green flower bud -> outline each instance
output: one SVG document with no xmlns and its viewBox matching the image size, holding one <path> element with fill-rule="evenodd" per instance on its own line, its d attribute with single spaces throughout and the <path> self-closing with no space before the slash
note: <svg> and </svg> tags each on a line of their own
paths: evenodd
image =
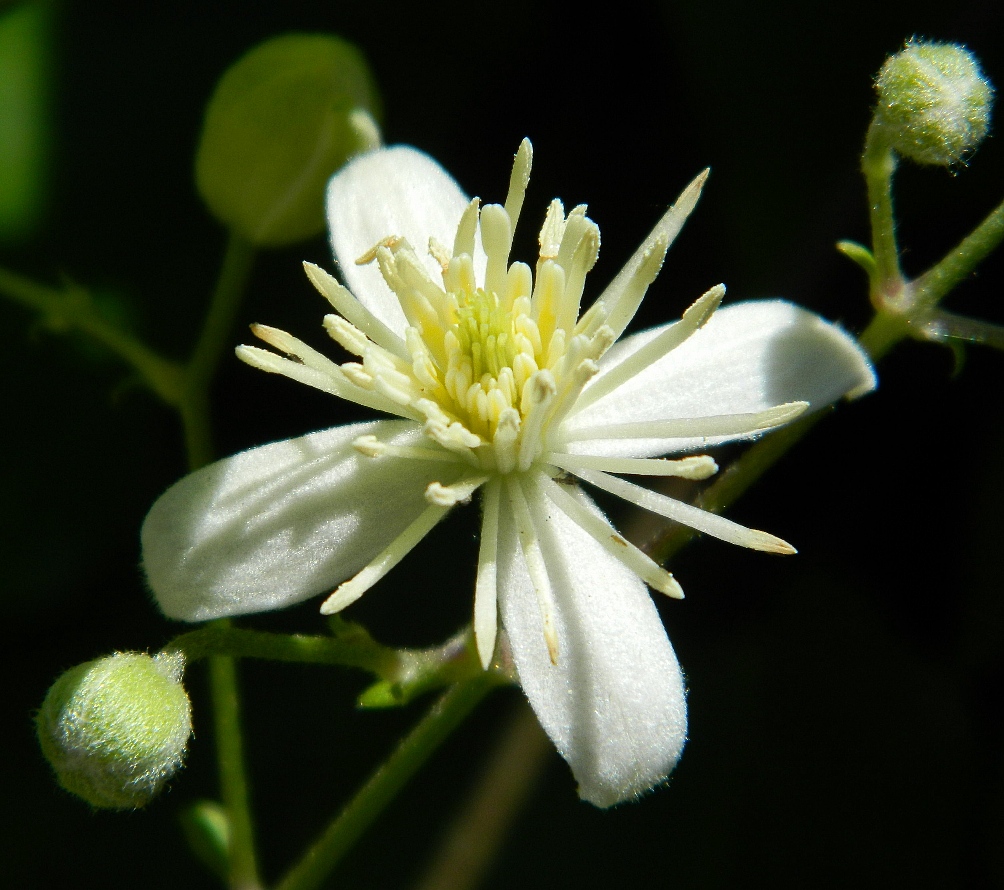
<svg viewBox="0 0 1004 890">
<path fill-rule="evenodd" d="M 215 217 L 258 247 L 272 247 L 296 243 L 324 230 L 324 189 L 329 178 L 351 155 L 380 145 L 376 88 L 364 58 L 354 46 L 335 36 L 292 34 L 268 40 L 249 51 L 225 72 L 208 104 L 195 165 L 197 188 Z"/>
<path fill-rule="evenodd" d="M 994 91 L 973 54 L 960 45 L 910 40 L 903 50 L 887 59 L 875 81 L 879 98 L 876 120 L 886 128 L 893 148 L 901 155 L 923 164 L 953 165 L 962 162 L 967 154 L 976 148 L 987 134 Z"/>
<path fill-rule="evenodd" d="M 97 808 L 135 809 L 148 803 L 182 764 L 191 727 L 190 701 L 180 681 L 185 661 L 180 653 L 161 654 L 154 657 L 141 653 L 118 653 L 73 667 L 58 678 L 49 690 L 35 722 L 42 751 L 52 766 L 61 785 Z"/>
</svg>

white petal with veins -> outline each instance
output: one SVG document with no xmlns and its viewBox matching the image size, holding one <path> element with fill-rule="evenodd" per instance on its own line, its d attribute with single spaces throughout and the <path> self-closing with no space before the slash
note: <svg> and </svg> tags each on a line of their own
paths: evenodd
<svg viewBox="0 0 1004 890">
<path fill-rule="evenodd" d="M 502 620 L 523 687 L 541 723 L 574 772 L 582 799 L 604 808 L 649 791 L 665 779 L 678 761 L 686 738 L 686 711 L 682 673 L 647 588 L 636 577 L 555 506 L 546 501 L 535 506 L 548 517 L 538 536 L 554 591 L 553 616 L 560 655 L 552 665 L 545 642 L 537 599 L 510 514 L 502 510 L 498 554 L 499 603 Z M 592 511 L 599 512 L 584 494 L 575 495 Z"/>
<path fill-rule="evenodd" d="M 789 402 L 807 401 L 811 410 L 825 407 L 844 396 L 853 397 L 874 389 L 875 375 L 855 340 L 815 314 L 781 300 L 737 303 L 719 310 L 684 343 L 591 405 L 571 414 L 563 428 L 573 430 L 610 424 L 758 412 Z M 726 441 L 751 437 L 747 436 L 724 436 L 582 441 L 569 445 L 570 452 L 614 456 L 648 457 L 705 448 Z M 665 329 L 661 327 L 638 333 L 615 344 L 602 358 L 595 381 Z"/>
<path fill-rule="evenodd" d="M 431 482 L 454 482 L 465 470 L 460 464 L 365 456 L 352 446 L 361 435 L 374 435 L 395 445 L 414 446 L 426 441 L 419 425 L 406 421 L 381 421 L 340 427 L 251 449 L 190 474 L 161 496 L 148 514 L 141 532 L 144 568 L 161 608 L 171 618 L 194 621 L 281 608 L 327 591 L 362 568 L 428 507 L 424 492 Z"/>
</svg>

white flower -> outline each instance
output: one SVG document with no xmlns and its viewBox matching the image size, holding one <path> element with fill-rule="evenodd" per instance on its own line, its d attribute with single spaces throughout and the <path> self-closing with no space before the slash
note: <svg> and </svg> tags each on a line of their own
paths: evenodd
<svg viewBox="0 0 1004 890">
<path fill-rule="evenodd" d="M 717 312 L 725 288 L 712 288 L 676 322 L 620 340 L 698 197 L 705 175 L 688 187 L 605 291 L 580 315 L 584 279 L 598 258 L 599 231 L 580 205 L 566 215 L 559 201 L 551 202 L 542 229 L 536 270 L 508 258 L 530 171 L 531 145 L 524 140 L 516 156 L 505 204 L 478 207 L 431 158 L 407 146 L 380 150 L 351 161 L 329 184 L 328 212 L 333 248 L 348 289 L 315 265 L 306 265 L 308 277 L 338 312 L 323 319 L 328 333 L 359 361 L 338 365 L 287 333 L 260 325 L 253 332 L 279 353 L 242 345 L 237 354 L 248 363 L 400 418 L 344 426 L 253 449 L 192 473 L 160 497 L 142 531 L 145 572 L 166 615 L 192 621 L 280 608 L 337 587 L 320 608 L 333 614 L 356 600 L 416 545 L 451 508 L 481 489 L 482 521 L 474 610 L 477 647 L 486 668 L 494 658 L 499 617 L 522 685 L 543 726 L 573 770 L 583 799 L 606 808 L 661 783 L 675 766 L 686 738 L 683 676 L 645 584 L 674 597 L 683 597 L 676 579 L 616 532 L 571 476 L 724 541 L 777 553 L 795 552 L 786 542 L 635 485 L 611 473 L 705 478 L 718 469 L 710 456 L 652 459 L 750 437 L 876 384 L 869 363 L 852 339 L 820 318 L 783 301 L 746 302 Z"/>
</svg>

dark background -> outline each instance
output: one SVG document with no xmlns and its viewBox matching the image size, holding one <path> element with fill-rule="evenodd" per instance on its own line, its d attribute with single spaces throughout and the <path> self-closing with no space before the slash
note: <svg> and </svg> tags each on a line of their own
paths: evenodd
<svg viewBox="0 0 1004 890">
<path fill-rule="evenodd" d="M 862 273 L 832 248 L 840 237 L 867 241 L 866 206 L 857 161 L 872 102 L 871 77 L 909 35 L 966 42 L 996 81 L 1004 84 L 1003 30 L 986 0 L 922 4 L 618 3 L 596 18 L 572 3 L 191 2 L 119 4 L 97 0 L 55 6 L 55 133 L 51 205 L 36 237 L 0 250 L 2 265 L 53 283 L 66 275 L 106 295 L 156 347 L 182 357 L 194 337 L 225 239 L 194 193 L 191 163 L 205 101 L 225 67 L 257 41 L 288 30 L 334 31 L 356 42 L 368 56 L 384 95 L 386 141 L 414 143 L 440 160 L 470 193 L 503 199 L 513 150 L 525 134 L 535 141 L 535 166 L 523 222 L 532 223 L 555 194 L 569 206 L 586 201 L 604 236 L 591 293 L 611 277 L 684 184 L 705 165 L 714 170 L 698 210 L 675 246 L 638 322 L 666 321 L 715 282 L 726 281 L 731 299 L 783 295 L 859 332 L 870 318 Z M 991 887 L 1004 884 L 1004 782 L 999 691 L 1004 675 L 1001 523 L 1004 355 L 973 349 L 957 377 L 948 351 L 910 342 L 882 362 L 878 393 L 835 412 L 729 514 L 794 542 L 801 555 L 784 560 L 700 540 L 673 562 L 689 598 L 660 605 L 688 679 L 692 738 L 668 789 L 610 813 L 581 804 L 557 754 L 512 830 L 485 888 L 813 886 Z M 181 629 L 158 616 L 137 571 L 139 525 L 152 500 L 185 470 L 176 420 L 99 352 L 40 330 L 23 310 L 0 302 L 3 451 L 0 511 L 5 627 L 0 871 L 12 887 L 215 887 L 215 881 L 187 853 L 175 819 L 181 806 L 216 792 L 204 671 L 189 672 L 197 728 L 186 769 L 145 813 L 95 813 L 56 787 L 33 739 L 32 712 L 59 671 L 112 650 L 157 649 Z M 249 755 L 266 877 L 278 876 L 424 709 L 356 714 L 352 702 L 366 678 L 348 671 L 254 663 L 244 667 Z M 409 886 L 519 693 L 504 691 L 478 710 L 345 862 L 335 887 Z M 476 512 L 457 513 L 351 613 L 389 643 L 427 646 L 468 620 L 473 582 Z M 959 174 L 905 166 L 896 182 L 906 273 L 918 274 L 1004 197 L 1004 146 L 993 137 Z M 332 425 L 351 415 L 330 398 L 226 360 L 213 395 L 220 454 Z M 300 271 L 303 258 L 331 266 L 321 237 L 296 248 L 262 255 L 240 324 L 265 321 L 322 346 L 323 305 Z M 959 311 L 1003 323 L 1004 256 L 995 256 L 949 302 Z M 310 632 L 322 627 L 312 604 L 248 624 Z"/>
</svg>

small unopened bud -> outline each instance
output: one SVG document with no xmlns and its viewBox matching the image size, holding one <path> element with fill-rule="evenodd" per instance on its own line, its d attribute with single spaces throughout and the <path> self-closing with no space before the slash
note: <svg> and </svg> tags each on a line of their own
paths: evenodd
<svg viewBox="0 0 1004 890">
<path fill-rule="evenodd" d="M 960 45 L 910 40 L 904 49 L 887 59 L 876 80 L 878 96 L 877 121 L 885 127 L 893 148 L 901 155 L 922 164 L 953 165 L 963 162 L 967 154 L 975 150 L 988 132 L 993 95 L 993 90 L 972 53 Z"/>
<path fill-rule="evenodd" d="M 136 809 L 148 803 L 182 764 L 191 728 L 191 707 L 181 680 L 184 663 L 181 653 L 152 656 L 140 653 L 118 653 L 76 666 L 59 677 L 49 690 L 36 719 L 38 736 L 43 752 L 53 768 L 61 786 L 98 808 Z"/>
</svg>

